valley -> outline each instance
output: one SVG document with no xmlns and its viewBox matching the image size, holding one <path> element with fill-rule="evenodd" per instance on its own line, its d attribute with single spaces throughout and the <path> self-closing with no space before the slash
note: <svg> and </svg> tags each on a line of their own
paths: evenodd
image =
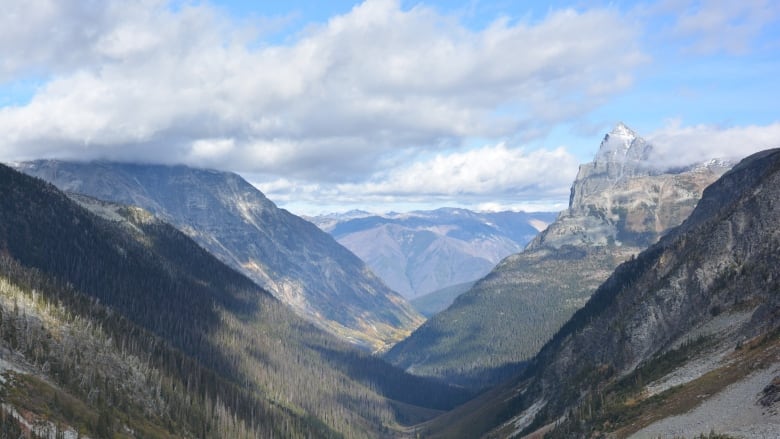
<svg viewBox="0 0 780 439">
<path fill-rule="evenodd" d="M 263 196 L 234 175 L 182 167 L 148 167 L 109 163 L 28 162 L 15 168 L 56 183 L 57 187 L 7 167 L 0 168 L 3 197 L 0 207 L 0 431 L 7 435 L 105 437 L 331 437 L 358 438 L 587 437 L 604 434 L 617 438 L 692 437 L 716 431 L 737 438 L 780 433 L 773 383 L 778 375 L 777 233 L 776 190 L 780 185 L 780 153 L 772 149 L 737 163 L 714 161 L 670 171 L 653 169 L 648 161 L 653 146 L 621 123 L 603 139 L 594 161 L 580 166 L 569 207 L 530 239 L 529 232 L 551 216 L 501 213 L 506 228 L 525 240 L 525 248 L 505 257 L 482 279 L 453 285 L 414 299 L 429 319 L 394 346 L 388 335 L 404 333 L 398 315 L 423 322 L 405 299 L 382 284 L 354 255 L 321 262 L 313 251 L 326 244 L 349 256 L 350 252 L 312 225 L 265 202 L 247 209 L 244 199 Z M 413 233 L 442 229 L 482 249 L 501 222 L 494 216 L 455 209 L 386 218 L 355 211 L 347 218 L 319 218 L 320 225 L 336 238 L 387 229 L 393 224 Z M 276 274 L 280 280 L 306 269 L 332 283 L 357 271 L 365 279 L 347 286 L 359 298 L 312 296 L 304 309 L 332 309 L 329 319 L 320 311 L 302 312 L 284 291 L 265 289 L 279 283 L 266 276 L 263 286 L 237 263 L 239 251 L 272 260 L 309 257 Z M 277 230 L 268 237 L 288 247 L 281 253 L 247 253 L 246 233 L 269 233 L 268 226 Z M 392 331 L 377 326 L 362 338 L 351 335 L 371 319 L 386 319 Z M 362 243 L 387 248 L 391 240 L 370 239 Z M 154 207 L 154 211 L 118 200 L 122 197 Z M 269 216 L 285 223 L 256 223 Z M 322 268 L 347 263 L 336 271 Z"/>
<path fill-rule="evenodd" d="M 715 162 L 680 170 L 668 171 L 654 169 L 648 158 L 653 147 L 640 136 L 621 123 L 605 136 L 593 161 L 582 165 L 572 187 L 569 207 L 531 241 L 524 251 L 507 257 L 445 310 L 431 318 L 409 337 L 392 348 L 385 356 L 388 361 L 416 374 L 443 379 L 472 388 L 482 388 L 497 384 L 517 373 L 573 314 L 584 305 L 598 286 L 602 284 L 619 264 L 634 257 L 670 229 L 683 222 L 694 208 L 703 190 L 729 168 L 728 164 Z"/>
<path fill-rule="evenodd" d="M 51 182 L 64 191 L 79 193 L 109 201 L 141 207 L 175 226 L 226 264 L 239 271 L 270 292 L 301 315 L 335 335 L 371 351 L 382 350 L 401 339 L 422 323 L 423 319 L 406 301 L 377 278 L 362 261 L 312 224 L 276 206 L 258 190 L 236 174 L 181 166 L 166 166 L 111 163 L 82 163 L 55 161 L 39 161 L 18 164 L 18 170 Z"/>
<path fill-rule="evenodd" d="M 513 379 L 428 425 L 430 437 L 535 437 L 585 437 L 608 432 L 615 437 L 651 437 L 670 433 L 691 436 L 710 433 L 691 421 L 710 411 L 709 428 L 745 437 L 775 436 L 779 430 L 771 391 L 778 362 L 776 347 L 778 324 L 777 287 L 777 216 L 775 199 L 780 175 L 780 152 L 773 150 L 748 157 L 703 192 L 702 200 L 687 220 L 641 254 L 618 267 L 581 310 L 577 311 L 531 361 L 526 370 Z M 739 386 L 767 389 L 759 394 L 745 395 Z M 756 419 L 756 404 L 766 407 Z M 739 406 L 737 400 L 751 403 Z"/>
<path fill-rule="evenodd" d="M 356 349 L 297 316 L 292 310 L 243 275 L 226 266 L 185 235 L 144 210 L 78 196 L 78 203 L 48 184 L 2 166 L 0 174 L 3 195 L 0 212 L 3 372 L 3 419 L 21 413 L 28 422 L 73 429 L 92 437 L 137 436 L 148 437 L 357 437 L 390 435 L 404 424 L 429 417 L 464 400 L 469 395 L 459 389 L 413 377 Z"/>
<path fill-rule="evenodd" d="M 3 0 L 0 10 L 0 439 L 780 439 L 780 1 L 623 0 L 619 1 L 388 0 L 290 1 L 202 0 Z"/>
</svg>

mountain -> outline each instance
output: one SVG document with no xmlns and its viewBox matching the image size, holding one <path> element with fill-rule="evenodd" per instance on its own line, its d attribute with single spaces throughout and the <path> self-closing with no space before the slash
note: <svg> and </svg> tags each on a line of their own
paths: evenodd
<svg viewBox="0 0 780 439">
<path fill-rule="evenodd" d="M 683 169 L 657 170 L 649 160 L 653 146 L 620 122 L 602 141 L 593 162 L 581 165 L 571 189 L 569 208 L 561 213 L 554 223 L 535 238 L 529 246 L 530 250 L 546 247 L 559 248 L 568 245 L 579 247 L 605 246 L 614 244 L 622 247 L 644 248 L 657 241 L 664 232 L 681 223 L 693 209 L 701 195 L 702 190 L 730 167 L 732 163 L 715 160 Z"/>
<path fill-rule="evenodd" d="M 99 199 L 142 207 L 178 228 L 230 266 L 238 270 L 288 304 L 300 315 L 307 317 L 332 333 L 372 350 L 380 350 L 404 337 L 422 322 L 423 318 L 402 298 L 385 286 L 360 259 L 312 224 L 276 206 L 254 187 L 236 174 L 185 167 L 112 163 L 75 163 L 56 161 L 36 161 L 17 165 L 19 170 L 48 181 L 65 191 L 85 194 Z"/>
<path fill-rule="evenodd" d="M 410 301 L 411 305 L 426 317 L 431 317 L 449 307 L 457 297 L 469 290 L 473 287 L 476 282 L 472 281 L 447 287 L 424 295 Z"/>
<path fill-rule="evenodd" d="M 741 437 L 778 437 L 780 430 L 777 383 L 780 366 L 780 203 L 780 150 L 776 149 L 749 156 L 704 191 L 701 201 L 688 219 L 634 259 L 622 264 L 587 302 L 536 355 L 522 375 L 427 425 L 429 437 L 519 437 L 533 433 L 533 437 L 569 438 L 582 437 L 704 437 L 713 431 Z"/>
<path fill-rule="evenodd" d="M 356 210 L 345 214 L 320 216 L 312 219 L 316 224 L 357 255 L 390 287 L 410 300 L 444 288 L 476 280 L 488 273 L 502 258 L 519 251 L 542 229 L 554 219 L 554 213 L 496 212 L 475 212 L 465 209 L 442 208 L 430 211 L 419 211 L 381 215 L 370 215 Z"/>
<path fill-rule="evenodd" d="M 434 377 L 471 387 L 485 387 L 495 384 L 517 372 L 588 299 L 595 290 L 620 263 L 634 256 L 672 227 L 681 223 L 694 208 L 704 188 L 728 170 L 728 164 L 715 161 L 704 165 L 670 171 L 655 170 L 647 159 L 652 146 L 623 124 L 618 124 L 602 141 L 594 161 L 581 166 L 573 186 L 568 209 L 564 211 L 520 253 L 507 257 L 467 292 L 458 297 L 450 307 L 430 319 L 409 337 L 396 345 L 384 356 L 387 360 L 415 374 Z"/>
<path fill-rule="evenodd" d="M 184 234 L 140 208 L 114 204 L 74 194 L 74 201 L 51 185 L 0 165 L 0 306 L 0 430 L 14 438 L 20 430 L 34 430 L 39 436 L 52 437 L 69 430 L 68 436 L 172 438 L 176 437 L 239 438 L 262 437 L 384 437 L 399 435 L 405 424 L 421 421 L 468 398 L 463 391 L 411 376 L 336 338 L 303 319 L 248 278 L 224 264 Z"/>
</svg>

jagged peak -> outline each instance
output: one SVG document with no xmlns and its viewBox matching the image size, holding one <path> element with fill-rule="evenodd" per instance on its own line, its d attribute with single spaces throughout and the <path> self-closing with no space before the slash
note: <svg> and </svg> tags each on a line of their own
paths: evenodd
<svg viewBox="0 0 780 439">
<path fill-rule="evenodd" d="M 611 136 L 628 137 L 635 138 L 639 137 L 637 133 L 625 124 L 622 122 L 618 122 L 611 132 L 607 136 Z"/>
<path fill-rule="evenodd" d="M 647 157 L 651 146 L 641 137 L 637 133 L 622 122 L 618 122 L 611 132 L 606 134 L 600 145 L 599 150 L 594 160 L 595 163 L 624 163 L 627 161 L 636 163 L 644 161 Z"/>
</svg>

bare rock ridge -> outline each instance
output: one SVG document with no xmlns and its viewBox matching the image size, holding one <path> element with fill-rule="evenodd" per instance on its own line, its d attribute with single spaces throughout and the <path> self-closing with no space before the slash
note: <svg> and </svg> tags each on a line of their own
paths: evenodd
<svg viewBox="0 0 780 439">
<path fill-rule="evenodd" d="M 446 432 L 461 431 L 448 437 L 519 437 L 531 433 L 570 438 L 591 436 L 594 431 L 617 437 L 694 436 L 714 430 L 746 437 L 778 437 L 780 422 L 775 410 L 754 410 L 767 392 L 740 393 L 740 389 L 771 389 L 780 366 L 780 200 L 780 148 L 749 156 L 704 191 L 702 199 L 688 219 L 634 259 L 622 264 L 596 291 L 586 305 L 572 317 L 530 363 L 523 375 L 479 401 L 483 408 L 469 412 L 468 406 L 440 418 L 432 429 L 434 438 Z M 681 417 L 674 430 L 661 420 L 674 416 Z M 707 426 L 684 422 L 704 417 L 708 420 Z M 750 400 L 749 404 L 728 403 L 732 401 Z M 750 425 L 736 425 L 741 418 Z M 700 410 L 712 410 L 707 416 Z"/>
<path fill-rule="evenodd" d="M 308 318 L 335 335 L 372 350 L 380 350 L 404 337 L 422 322 L 423 318 L 400 296 L 384 285 L 361 260 L 314 225 L 276 206 L 259 191 L 236 174 L 177 166 L 142 165 L 114 163 L 75 163 L 56 161 L 36 161 L 18 165 L 19 170 L 48 181 L 63 190 L 85 194 L 99 199 L 142 207 L 177 227 L 225 263 L 237 269 L 289 305 L 299 314 Z"/>
<path fill-rule="evenodd" d="M 619 264 L 657 241 L 665 232 L 678 225 L 693 211 L 704 189 L 727 170 L 731 164 L 715 161 L 699 166 L 669 171 L 654 169 L 650 161 L 652 146 L 621 122 L 603 139 L 593 162 L 581 165 L 577 178 L 573 184 L 569 208 L 564 211 L 520 253 L 507 257 L 468 291 L 457 298 L 449 308 L 432 317 L 409 337 L 392 348 L 384 358 L 416 374 L 429 376 L 472 387 L 483 387 L 496 384 L 518 370 L 522 363 L 532 357 L 591 295 Z"/>
<path fill-rule="evenodd" d="M 610 133 L 606 134 L 597 154 L 592 163 L 583 165 L 580 170 L 581 180 L 588 176 L 604 175 L 613 182 L 622 178 L 649 174 L 651 169 L 648 165 L 648 158 L 652 149 L 651 145 L 626 125 L 620 121 Z"/>
</svg>

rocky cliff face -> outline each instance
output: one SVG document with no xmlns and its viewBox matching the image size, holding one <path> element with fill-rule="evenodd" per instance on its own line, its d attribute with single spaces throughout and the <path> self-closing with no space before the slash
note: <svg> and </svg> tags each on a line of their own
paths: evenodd
<svg viewBox="0 0 780 439">
<path fill-rule="evenodd" d="M 478 387 L 497 383 L 518 369 L 522 362 L 532 357 L 566 320 L 587 301 L 593 292 L 619 264 L 658 240 L 662 234 L 683 221 L 695 207 L 705 187 L 714 181 L 728 169 L 728 164 L 714 162 L 684 170 L 666 171 L 654 170 L 648 159 L 652 146 L 623 124 L 618 124 L 614 130 L 606 135 L 593 162 L 582 165 L 573 185 L 569 208 L 532 241 L 524 252 L 507 257 L 469 291 L 460 296 L 449 308 L 430 319 L 409 337 L 389 351 L 386 358 L 414 373 L 451 380 L 460 384 Z"/>
<path fill-rule="evenodd" d="M 700 198 L 702 190 L 730 167 L 730 163 L 715 160 L 685 169 L 670 171 L 656 170 L 648 159 L 653 146 L 620 122 L 603 140 L 593 162 L 581 165 L 577 176 L 572 186 L 569 206 L 550 227 L 534 239 L 528 249 L 547 247 L 559 248 L 566 245 L 583 246 L 596 246 L 613 245 L 643 248 L 657 241 L 666 231 L 682 222 L 693 209 Z"/>
<path fill-rule="evenodd" d="M 587 437 L 595 431 L 625 437 L 646 426 L 645 437 L 656 437 L 653 428 L 660 419 L 684 413 L 706 400 L 730 396 L 742 386 L 763 378 L 770 387 L 780 364 L 780 231 L 780 150 L 773 150 L 750 156 L 708 188 L 690 218 L 636 258 L 620 266 L 533 360 L 523 377 L 498 393 L 508 397 L 494 406 L 494 413 L 512 413 L 494 417 L 490 437 L 520 436 L 537 430 L 553 437 Z M 747 395 L 750 405 L 720 403 L 723 419 L 739 420 L 740 410 L 747 411 L 762 398 L 762 393 Z M 776 415 L 765 409 L 763 414 L 748 422 L 761 423 L 755 431 L 775 438 L 779 432 Z M 707 428 L 730 431 L 736 426 L 719 421 L 719 415 L 711 414 Z M 687 436 L 701 433 L 694 424 L 673 433 Z M 703 407 L 714 407 L 706 401 Z"/>
<path fill-rule="evenodd" d="M 19 165 L 20 170 L 49 181 L 61 189 L 115 202 L 140 206 L 179 228 L 224 262 L 242 272 L 303 315 L 336 335 L 373 350 L 380 349 L 402 338 L 422 322 L 422 317 L 401 297 L 388 288 L 354 255 L 312 224 L 276 206 L 259 191 L 236 174 L 178 166 L 174 167 L 108 163 L 72 163 L 53 161 L 39 161 Z"/>
</svg>

